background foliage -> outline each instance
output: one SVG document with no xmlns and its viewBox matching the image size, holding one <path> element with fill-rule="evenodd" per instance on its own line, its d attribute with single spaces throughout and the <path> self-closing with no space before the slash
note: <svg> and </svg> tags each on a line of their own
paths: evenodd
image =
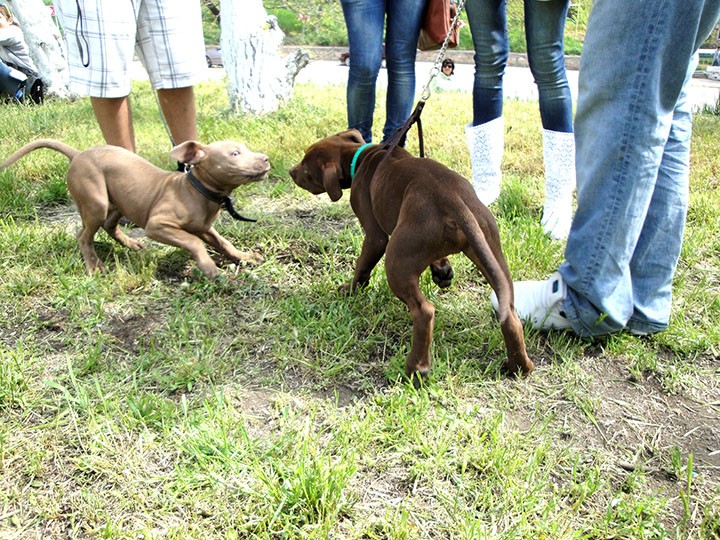
<svg viewBox="0 0 720 540">
<path fill-rule="evenodd" d="M 339 0 L 267 0 L 264 4 L 268 12 L 276 16 L 282 29 L 286 35 L 285 43 L 291 45 L 347 46 L 347 34 Z M 566 54 L 579 54 L 590 8 L 591 0 L 576 0 L 570 8 L 566 28 Z M 526 48 L 523 24 L 523 0 L 508 0 L 508 22 L 511 52 L 524 52 Z M 209 10 L 204 10 L 207 43 L 217 43 L 219 38 L 218 30 L 213 17 Z M 473 49 L 470 31 L 467 24 L 460 34 L 460 49 Z M 462 19 L 466 23 L 467 19 L 463 14 Z"/>
</svg>

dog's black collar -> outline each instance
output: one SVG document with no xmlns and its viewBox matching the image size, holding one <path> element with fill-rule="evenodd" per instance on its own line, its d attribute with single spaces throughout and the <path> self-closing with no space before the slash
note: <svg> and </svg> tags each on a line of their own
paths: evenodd
<svg viewBox="0 0 720 540">
<path fill-rule="evenodd" d="M 191 170 L 186 170 L 186 176 L 191 185 L 202 195 L 207 199 L 220 205 L 225 208 L 232 217 L 237 220 L 249 222 L 256 222 L 256 219 L 248 218 L 243 216 L 236 211 L 233 206 L 233 202 L 231 197 L 223 194 L 212 191 L 207 188 L 192 174 Z"/>
</svg>

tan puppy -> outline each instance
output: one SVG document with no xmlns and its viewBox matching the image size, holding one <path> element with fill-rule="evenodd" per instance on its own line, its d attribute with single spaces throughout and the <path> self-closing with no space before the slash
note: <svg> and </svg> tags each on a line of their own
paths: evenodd
<svg viewBox="0 0 720 540">
<path fill-rule="evenodd" d="M 142 244 L 124 234 L 117 225 L 122 215 L 146 230 L 147 237 L 162 243 L 182 248 L 189 251 L 202 272 L 209 278 L 215 278 L 219 270 L 204 247 L 206 243 L 234 261 L 263 261 L 259 255 L 239 251 L 211 226 L 220 213 L 223 196 L 227 197 L 238 186 L 262 179 L 270 168 L 268 156 L 247 150 L 246 146 L 238 142 L 224 141 L 206 145 L 191 140 L 176 146 L 169 154 L 178 161 L 193 166 L 189 173 L 164 171 L 128 150 L 113 146 L 98 146 L 81 152 L 57 140 L 41 139 L 26 145 L 0 164 L 1 170 L 35 149 L 49 148 L 64 154 L 70 161 L 67 177 L 68 190 L 76 203 L 82 220 L 82 228 L 77 236 L 88 273 L 105 270 L 97 255 L 93 243 L 94 236 L 101 227 L 120 244 L 135 250 L 144 248 Z"/>
<path fill-rule="evenodd" d="M 290 170 L 290 174 L 297 185 L 315 194 L 327 193 L 334 202 L 341 198 L 343 189 L 351 188 L 350 203 L 366 235 L 352 281 L 340 290 L 352 291 L 367 284 L 372 270 L 384 254 L 387 280 L 394 294 L 408 306 L 413 322 L 413 342 L 405 367 L 406 374 L 418 383 L 416 375 L 428 375 L 430 368 L 430 351 L 434 322 L 434 306 L 420 293 L 419 282 L 420 274 L 430 265 L 436 284 L 446 287 L 452 278 L 452 270 L 446 258 L 449 254 L 463 252 L 480 270 L 497 295 L 499 303 L 498 315 L 508 354 L 506 366 L 511 373 L 530 373 L 535 367 L 526 352 L 523 328 L 513 306 L 513 285 L 501 248 L 498 228 L 492 215 L 476 196 L 470 182 L 445 166 L 430 159 L 414 157 L 401 148 L 396 148 L 391 155 L 379 145 L 366 146 L 358 130 L 349 130 L 318 141 L 307 150 L 301 163 Z"/>
</svg>

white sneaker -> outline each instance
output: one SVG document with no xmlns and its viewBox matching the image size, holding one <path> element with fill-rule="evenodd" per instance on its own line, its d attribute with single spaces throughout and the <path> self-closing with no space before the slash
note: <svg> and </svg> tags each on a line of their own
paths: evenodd
<svg viewBox="0 0 720 540">
<path fill-rule="evenodd" d="M 571 326 L 563 311 L 562 301 L 567 297 L 567 288 L 559 272 L 555 272 L 546 281 L 523 281 L 514 283 L 514 295 L 515 309 L 520 319 L 536 330 L 567 329 Z M 492 305 L 496 312 L 498 308 L 498 301 L 494 290 L 489 297 Z"/>
</svg>

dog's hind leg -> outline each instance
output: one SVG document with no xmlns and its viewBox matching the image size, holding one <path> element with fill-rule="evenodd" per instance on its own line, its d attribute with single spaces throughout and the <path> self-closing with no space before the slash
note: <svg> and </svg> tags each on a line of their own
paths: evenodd
<svg viewBox="0 0 720 540">
<path fill-rule="evenodd" d="M 105 267 L 98 257 L 94 247 L 94 236 L 103 225 L 108 217 L 109 206 L 107 187 L 102 172 L 79 161 L 79 157 L 72 161 L 68 171 L 67 182 L 68 189 L 77 206 L 82 223 L 82 227 L 77 236 L 87 272 L 91 274 L 96 271 L 104 272 Z"/>
<path fill-rule="evenodd" d="M 104 220 L 93 212 L 89 212 L 79 206 L 82 222 L 82 227 L 77 235 L 78 241 L 87 272 L 91 274 L 96 271 L 104 272 L 105 268 L 103 264 L 98 257 L 94 247 L 94 236 L 101 227 Z"/>
<path fill-rule="evenodd" d="M 508 355 L 505 367 L 510 373 L 527 375 L 534 370 L 534 365 L 527 353 L 524 338 L 524 330 L 521 322 L 514 308 L 513 301 L 513 285 L 504 259 L 501 253 L 496 255 L 495 264 L 490 264 L 489 260 L 481 259 L 472 248 L 468 248 L 465 253 L 481 271 L 496 294 L 499 302 L 498 317 Z"/>
<path fill-rule="evenodd" d="M 396 229 L 390 239 L 385 256 L 385 265 L 388 284 L 395 295 L 407 305 L 413 321 L 413 336 L 411 350 L 406 359 L 405 368 L 406 375 L 411 378 L 416 387 L 420 382 L 419 377 L 428 376 L 431 367 L 430 350 L 433 334 L 435 308 L 423 295 L 419 286 L 419 277 L 431 262 L 423 256 L 428 254 L 424 244 L 424 237 L 413 234 L 404 234 Z"/>
</svg>

